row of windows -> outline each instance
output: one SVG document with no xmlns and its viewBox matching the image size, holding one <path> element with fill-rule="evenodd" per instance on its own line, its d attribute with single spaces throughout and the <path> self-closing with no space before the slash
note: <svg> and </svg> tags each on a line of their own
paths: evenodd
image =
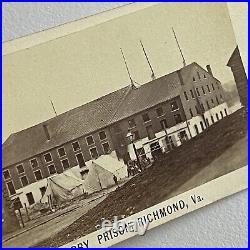
<svg viewBox="0 0 250 250">
<path fill-rule="evenodd" d="M 203 78 L 203 79 L 207 79 L 207 75 L 203 73 L 197 72 L 197 77 L 195 76 L 193 76 L 193 82 L 196 82 L 197 79 L 200 80 Z"/>
<path fill-rule="evenodd" d="M 203 85 L 201 88 L 203 95 L 206 95 L 208 93 L 211 93 L 211 89 L 209 85 L 206 85 L 206 89 Z M 197 86 L 196 89 L 196 93 L 199 98 L 201 95 L 200 89 Z M 195 94 L 193 90 L 191 88 L 190 92 L 191 98 L 194 99 L 195 99 Z M 189 100 L 189 96 L 187 91 L 184 91 L 184 95 L 186 100 L 188 101 Z M 212 82 L 211 86 L 214 91 L 215 89 L 214 84 Z M 207 88 L 207 92 L 206 91 Z"/>
<path fill-rule="evenodd" d="M 223 117 L 228 115 L 226 108 L 225 110 L 224 108 L 224 115 L 222 110 L 221 112 L 220 110 L 220 118 L 218 113 L 215 114 L 217 122 L 218 121 L 220 121 L 218 120 L 225 118 Z M 204 122 L 200 121 L 200 125 L 201 131 L 203 131 L 207 128 L 206 127 L 210 125 L 210 123 L 207 117 L 206 119 L 206 123 L 204 126 Z M 196 123 L 194 126 L 194 128 L 196 132 L 196 134 L 199 134 L 200 132 L 198 127 Z M 211 124 L 214 124 L 215 122 L 214 116 L 212 114 L 211 116 Z"/>
<path fill-rule="evenodd" d="M 200 72 L 197 72 L 197 76 L 200 81 L 202 77 L 200 73 Z M 206 79 L 207 78 L 206 74 L 203 74 L 203 78 Z M 196 81 L 196 77 L 194 75 L 193 79 L 194 83 Z"/>
<path fill-rule="evenodd" d="M 160 117 L 164 115 L 164 112 L 162 107 L 158 107 L 155 111 L 156 111 L 157 117 Z M 178 105 L 176 101 L 173 101 L 171 104 L 171 111 L 175 111 L 179 110 L 179 109 Z M 151 121 L 151 120 L 148 113 L 144 113 L 142 116 L 143 122 L 146 123 L 150 121 Z M 134 119 L 133 118 L 129 120 L 128 121 L 129 128 L 133 128 L 136 127 L 136 123 Z"/>
<path fill-rule="evenodd" d="M 148 138 L 151 139 L 155 138 L 155 133 L 153 129 L 153 126 L 151 125 L 147 126 L 146 125 L 146 130 Z M 160 123 L 162 130 L 168 129 L 167 128 L 169 127 L 167 123 L 167 120 L 166 119 L 162 119 L 161 121 L 160 119 Z M 175 123 L 177 124 L 182 122 L 183 121 L 181 115 L 179 114 L 174 114 Z M 140 139 L 140 135 L 138 130 L 132 132 L 134 135 L 134 141 L 136 141 Z"/>
<path fill-rule="evenodd" d="M 44 154 L 44 159 L 46 163 L 49 163 L 53 161 L 53 159 L 51 153 L 48 153 Z M 20 164 L 16 166 L 17 172 L 20 175 L 25 173 L 25 171 L 23 165 L 24 164 Z M 72 143 L 73 151 L 76 152 L 80 150 L 82 150 L 78 141 Z M 57 149 L 58 154 L 60 158 L 66 156 L 66 152 L 64 147 L 60 147 L 62 148 Z M 33 169 L 37 168 L 39 166 L 38 162 L 36 158 L 30 160 L 30 164 Z M 93 136 L 87 136 L 86 139 L 88 145 L 93 145 L 94 143 L 94 141 Z M 100 140 L 104 141 L 107 137 L 105 131 L 101 131 L 99 134 L 99 136 Z M 106 142 L 101 145 L 103 145 L 104 153 L 107 153 L 110 149 L 108 142 Z M 11 178 L 10 174 L 8 170 L 3 171 L 4 179 L 6 179 L 6 180 Z M 91 156 L 94 155 L 95 155 L 95 149 L 90 149 Z"/>
<path fill-rule="evenodd" d="M 205 107 L 206 105 L 208 110 L 209 108 L 210 110 L 211 106 L 209 102 L 209 100 L 208 100 L 204 103 L 200 103 L 200 107 L 202 112 L 204 112 L 206 110 Z M 215 96 L 215 100 L 212 98 L 211 99 L 211 104 L 214 105 L 215 105 L 215 101 L 216 100 L 217 105 L 221 104 L 220 103 L 219 100 L 217 96 Z M 191 107 L 189 110 L 189 112 L 192 118 L 193 117 L 195 116 L 194 111 Z M 199 114 L 200 113 L 199 110 L 198 106 L 196 104 L 195 108 L 196 114 Z M 223 97 L 221 95 L 221 101 L 223 101 Z"/>
<path fill-rule="evenodd" d="M 85 166 L 86 166 L 84 158 L 82 153 L 80 152 L 79 152 L 75 154 L 79 167 L 81 168 Z M 91 158 L 94 159 L 98 158 L 99 155 L 96 147 L 94 147 L 90 149 Z M 64 170 L 70 168 L 70 164 L 68 159 L 66 158 L 61 160 L 61 163 Z M 108 142 L 106 142 L 102 144 L 103 150 L 105 154 L 109 154 L 110 152 L 110 146 Z M 52 164 L 48 166 L 48 170 L 50 175 L 56 174 L 57 172 L 56 168 L 54 164 Z M 26 175 L 24 175 L 20 177 L 20 181 L 23 187 L 28 185 L 29 183 L 27 178 Z M 37 181 L 41 180 L 43 178 L 41 170 L 36 170 L 35 172 L 34 170 L 34 175 Z M 7 180 L 11 178 L 10 173 L 8 169 L 4 170 L 6 171 L 3 171 L 4 178 Z M 13 190 L 12 189 L 11 186 L 9 190 Z M 9 182 L 7 183 L 11 183 L 13 182 Z M 11 191 L 9 192 L 12 193 Z"/>
</svg>

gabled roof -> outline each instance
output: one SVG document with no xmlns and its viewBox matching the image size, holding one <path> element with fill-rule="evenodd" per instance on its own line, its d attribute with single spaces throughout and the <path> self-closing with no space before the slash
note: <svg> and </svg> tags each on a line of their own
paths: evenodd
<svg viewBox="0 0 250 250">
<path fill-rule="evenodd" d="M 145 84 L 136 89 L 132 88 L 131 86 L 127 86 L 74 109 L 66 112 L 39 124 L 13 134 L 5 141 L 2 147 L 2 163 L 3 167 L 9 166 L 30 158 L 37 155 L 64 144 L 68 142 L 108 126 L 118 121 L 168 100 L 172 99 L 180 94 L 181 89 L 180 80 L 176 71 Z M 184 82 L 189 80 L 192 74 L 193 69 L 197 67 L 202 68 L 195 62 L 180 69 Z M 44 124 L 47 125 L 51 139 L 47 141 L 43 126 Z"/>
</svg>

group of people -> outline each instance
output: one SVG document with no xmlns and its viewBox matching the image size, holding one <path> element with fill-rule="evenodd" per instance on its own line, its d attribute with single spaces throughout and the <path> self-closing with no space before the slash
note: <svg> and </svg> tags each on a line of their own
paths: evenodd
<svg viewBox="0 0 250 250">
<path fill-rule="evenodd" d="M 150 164 L 150 160 L 148 158 L 145 158 L 141 159 L 140 163 L 138 163 L 135 159 L 134 161 L 132 160 L 128 161 L 127 165 L 128 173 L 128 177 L 133 176 L 139 173 L 140 173 L 145 170 L 146 167 Z"/>
</svg>

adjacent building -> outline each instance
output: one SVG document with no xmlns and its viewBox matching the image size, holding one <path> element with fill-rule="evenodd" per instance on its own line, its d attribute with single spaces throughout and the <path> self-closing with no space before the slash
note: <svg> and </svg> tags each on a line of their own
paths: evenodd
<svg viewBox="0 0 250 250">
<path fill-rule="evenodd" d="M 4 182 L 2 184 L 2 234 L 5 235 L 12 232 L 17 231 L 15 230 L 20 229 L 20 225 L 14 210 L 15 210 L 15 208 L 13 202 L 10 201 L 9 194 L 6 186 Z"/>
<path fill-rule="evenodd" d="M 22 204 L 31 205 L 40 200 L 46 189 L 47 177 L 56 174 L 73 167 L 77 167 L 83 176 L 88 172 L 89 163 L 103 154 L 115 154 L 118 159 L 126 162 L 130 159 L 136 159 L 136 154 L 134 148 L 127 137 L 128 132 L 133 133 L 136 151 L 140 158 L 146 157 L 152 160 L 159 151 L 166 152 L 201 133 L 210 126 L 229 114 L 221 82 L 215 78 L 209 65 L 204 69 L 196 63 L 192 63 L 176 71 L 149 82 L 139 87 L 130 85 L 69 111 L 34 126 L 13 134 L 5 141 L 2 148 L 3 154 L 3 179 L 6 184 L 11 199 L 19 199 Z"/>
<path fill-rule="evenodd" d="M 241 57 L 240 52 L 238 46 L 237 46 L 231 56 L 227 64 L 227 66 L 231 68 L 236 84 L 238 91 L 241 103 L 245 106 L 247 107 L 248 103 L 248 81 L 244 67 Z"/>
</svg>

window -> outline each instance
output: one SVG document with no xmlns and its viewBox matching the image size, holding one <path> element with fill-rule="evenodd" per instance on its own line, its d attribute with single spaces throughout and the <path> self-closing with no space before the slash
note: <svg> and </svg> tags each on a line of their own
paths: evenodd
<svg viewBox="0 0 250 250">
<path fill-rule="evenodd" d="M 41 170 L 38 170 L 34 172 L 35 177 L 37 181 L 41 180 L 43 178 L 42 175 Z"/>
<path fill-rule="evenodd" d="M 92 149 L 91 147 L 90 152 L 92 159 L 97 159 L 98 157 L 98 153 L 96 147 L 93 148 Z"/>
<path fill-rule="evenodd" d="M 192 118 L 194 116 L 191 108 L 190 107 L 189 111 Z"/>
<path fill-rule="evenodd" d="M 146 122 L 150 121 L 149 115 L 146 113 L 142 115 L 142 118 L 144 122 Z"/>
<path fill-rule="evenodd" d="M 57 173 L 56 169 L 54 165 L 49 165 L 48 168 L 50 175 L 54 175 L 53 174 Z"/>
<path fill-rule="evenodd" d="M 8 170 L 4 170 L 3 173 L 4 179 L 6 180 L 11 178 L 9 170 L 7 169 Z"/>
<path fill-rule="evenodd" d="M 31 159 L 30 162 L 32 168 L 37 168 L 38 167 L 38 163 L 37 159 Z"/>
<path fill-rule="evenodd" d="M 206 125 L 209 126 L 209 121 L 207 117 L 206 120 Z"/>
<path fill-rule="evenodd" d="M 193 79 L 194 83 L 196 80 L 194 76 Z"/>
<path fill-rule="evenodd" d="M 197 135 L 199 134 L 199 130 L 197 125 L 195 123 L 194 127 Z"/>
<path fill-rule="evenodd" d="M 207 78 L 205 74 L 204 75 L 204 79 L 206 79 Z"/>
<path fill-rule="evenodd" d="M 146 158 L 146 154 L 144 148 L 142 147 L 143 148 L 139 148 L 136 150 L 138 155 L 141 159 L 145 159 Z"/>
<path fill-rule="evenodd" d="M 220 98 L 223 103 L 224 100 L 222 94 L 220 94 Z"/>
<path fill-rule="evenodd" d="M 195 97 L 193 91 L 194 90 L 190 90 L 191 96 L 194 100 Z"/>
<path fill-rule="evenodd" d="M 188 92 L 184 91 L 184 95 L 186 100 L 188 101 L 189 100 L 188 97 L 187 93 Z"/>
<path fill-rule="evenodd" d="M 62 147 L 57 150 L 58 152 L 59 157 L 62 157 L 66 155 L 66 153 L 64 147 Z"/>
<path fill-rule="evenodd" d="M 203 132 L 205 129 L 203 122 L 201 120 L 200 125 Z"/>
<path fill-rule="evenodd" d="M 52 157 L 50 153 L 48 153 L 44 155 L 45 162 L 47 162 L 47 163 L 52 161 Z"/>
<path fill-rule="evenodd" d="M 165 130 L 168 126 L 167 123 L 166 119 L 164 119 L 160 121 L 161 127 L 161 128 Z"/>
<path fill-rule="evenodd" d="M 228 115 L 227 110 L 228 109 L 224 109 L 225 115 L 226 117 Z"/>
<path fill-rule="evenodd" d="M 179 138 L 181 143 L 182 143 L 188 140 L 188 138 L 186 130 L 183 130 L 179 132 L 178 135 Z"/>
<path fill-rule="evenodd" d="M 163 109 L 164 108 L 160 107 L 156 109 L 157 116 L 159 117 L 163 115 Z"/>
<path fill-rule="evenodd" d="M 41 196 L 43 197 L 46 191 L 46 187 L 45 186 L 40 188 Z"/>
<path fill-rule="evenodd" d="M 91 136 L 86 137 L 87 144 L 90 145 L 94 144 L 94 141 L 93 136 L 89 135 Z"/>
<path fill-rule="evenodd" d="M 137 130 L 133 132 L 134 136 L 134 141 L 136 141 L 140 139 L 140 136 L 138 131 Z"/>
<path fill-rule="evenodd" d="M 200 74 L 201 73 L 197 72 L 198 78 L 201 79 Z"/>
<path fill-rule="evenodd" d="M 206 101 L 206 103 L 209 110 L 210 108 L 210 106 L 208 101 Z"/>
<path fill-rule="evenodd" d="M 197 114 L 199 114 L 199 110 L 197 105 L 195 105 L 195 107 Z"/>
<path fill-rule="evenodd" d="M 178 110 L 179 109 L 178 105 L 176 101 L 175 101 L 171 103 L 171 110 L 174 111 Z"/>
<path fill-rule="evenodd" d="M 78 141 L 72 143 L 73 150 L 74 152 L 80 150 L 81 149 Z"/>
<path fill-rule="evenodd" d="M 216 95 L 216 100 L 218 105 L 219 105 L 219 101 L 217 96 Z"/>
<path fill-rule="evenodd" d="M 211 93 L 211 91 L 209 85 L 207 85 L 208 92 Z"/>
<path fill-rule="evenodd" d="M 110 152 L 110 147 L 108 142 L 104 143 L 103 142 L 102 146 L 105 154 L 109 154 Z"/>
<path fill-rule="evenodd" d="M 105 131 L 101 131 L 100 133 L 99 131 L 99 136 L 100 140 L 103 140 L 107 138 L 106 133 Z"/>
<path fill-rule="evenodd" d="M 215 90 L 214 84 L 212 82 L 212 89 Z"/>
<path fill-rule="evenodd" d="M 222 110 L 221 112 L 220 110 L 221 118 L 225 117 L 223 115 L 223 114 Z"/>
<path fill-rule="evenodd" d="M 35 202 L 32 192 L 27 193 L 26 195 L 29 205 L 33 205 Z"/>
<path fill-rule="evenodd" d="M 76 157 L 79 167 L 81 168 L 86 166 L 84 158 L 82 153 L 78 153 L 77 155 L 76 153 Z"/>
<path fill-rule="evenodd" d="M 70 165 L 68 159 L 65 159 L 61 161 L 62 165 L 64 169 L 64 170 L 70 168 Z"/>
<path fill-rule="evenodd" d="M 28 183 L 29 185 L 28 180 L 26 176 L 22 176 L 20 179 L 23 187 L 28 185 Z"/>
<path fill-rule="evenodd" d="M 176 124 L 183 122 L 182 121 L 181 115 L 179 114 L 175 114 L 174 117 Z"/>
<path fill-rule="evenodd" d="M 217 121 L 219 121 L 219 117 L 218 113 L 216 113 L 216 117 Z"/>
<path fill-rule="evenodd" d="M 213 125 L 214 123 L 214 118 L 211 114 L 211 119 Z"/>
<path fill-rule="evenodd" d="M 130 119 L 128 122 L 129 128 L 133 128 L 136 127 L 136 124 L 134 119 Z"/>
<path fill-rule="evenodd" d="M 197 95 L 200 96 L 200 93 L 198 88 L 196 88 Z"/>
<path fill-rule="evenodd" d="M 155 133 L 154 133 L 152 125 L 146 127 L 147 135 L 149 139 L 150 140 L 154 138 L 155 138 Z"/>
<path fill-rule="evenodd" d="M 204 87 L 202 85 L 202 90 L 204 95 L 206 95 L 206 93 Z"/>
<path fill-rule="evenodd" d="M 214 104 L 214 99 L 212 97 L 211 100 L 212 104 Z"/>
<path fill-rule="evenodd" d="M 20 174 L 24 173 L 24 168 L 22 164 L 16 166 L 18 174 Z"/>
<path fill-rule="evenodd" d="M 8 182 L 6 184 L 10 195 L 12 195 L 16 194 L 15 188 L 12 181 Z"/>
<path fill-rule="evenodd" d="M 200 104 L 202 112 L 206 111 L 205 110 L 204 105 L 202 103 Z"/>
</svg>

